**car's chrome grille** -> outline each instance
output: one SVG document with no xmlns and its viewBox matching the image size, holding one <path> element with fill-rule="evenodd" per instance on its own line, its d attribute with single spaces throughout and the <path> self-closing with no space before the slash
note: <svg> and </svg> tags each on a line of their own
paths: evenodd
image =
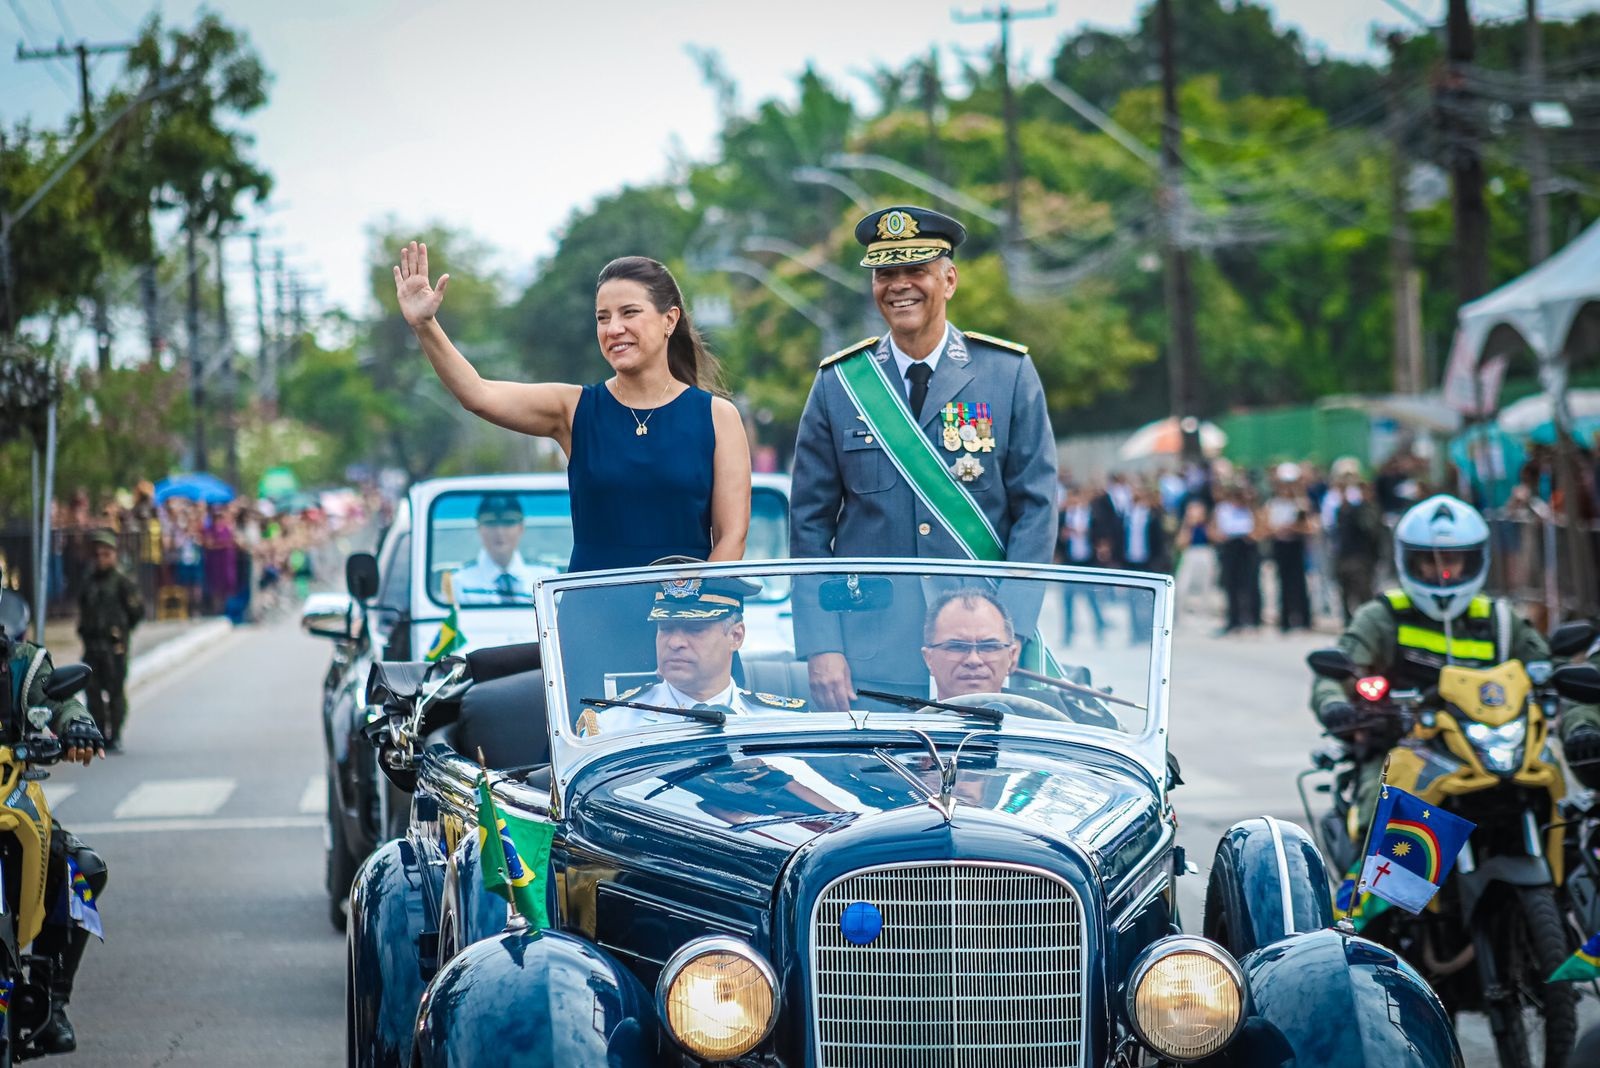
<svg viewBox="0 0 1600 1068">
<path fill-rule="evenodd" d="M 889 866 L 855 873 L 826 888 L 813 912 L 813 1010 L 819 1068 L 901 1068 L 905 1066 L 1006 1066 L 1010 1068 L 1072 1068 L 1082 1062 L 1084 961 L 1082 909 L 1076 894 L 1064 883 L 1035 870 L 1000 865 L 943 863 Z M 841 931 L 842 913 L 855 901 L 875 905 L 882 915 L 882 931 L 867 945 L 852 944 Z"/>
</svg>

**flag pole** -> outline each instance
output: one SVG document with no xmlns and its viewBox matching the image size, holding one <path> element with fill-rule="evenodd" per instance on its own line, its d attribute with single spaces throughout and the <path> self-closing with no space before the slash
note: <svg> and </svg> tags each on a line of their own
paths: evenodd
<svg viewBox="0 0 1600 1068">
<path fill-rule="evenodd" d="M 1387 798 L 1389 785 L 1387 780 L 1393 749 L 1385 754 L 1380 773 L 1379 791 L 1371 818 L 1369 819 L 1361 850 L 1358 856 L 1363 873 L 1358 879 L 1355 891 L 1357 901 L 1352 904 L 1358 904 L 1360 895 L 1366 893 L 1364 873 L 1366 859 L 1370 854 L 1371 839 L 1374 825 L 1377 821 L 1377 812 L 1383 800 Z"/>
</svg>

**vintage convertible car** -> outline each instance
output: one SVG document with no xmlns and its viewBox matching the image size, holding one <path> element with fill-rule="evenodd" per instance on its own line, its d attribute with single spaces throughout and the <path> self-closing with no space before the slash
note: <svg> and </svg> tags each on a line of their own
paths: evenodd
<svg viewBox="0 0 1600 1068">
<path fill-rule="evenodd" d="M 383 765 L 414 792 L 407 834 L 380 847 L 362 866 L 351 891 L 346 1002 L 351 1065 L 620 1065 L 871 1066 L 1460 1065 L 1457 1041 L 1437 997 L 1405 962 L 1332 922 L 1327 876 L 1313 843 L 1298 827 L 1263 816 L 1234 824 L 1218 844 L 1201 936 L 1181 934 L 1174 884 L 1190 868 L 1175 841 L 1177 768 L 1168 755 L 1170 581 L 1155 576 L 1064 568 L 931 561 L 833 560 L 682 566 L 555 577 L 538 583 L 539 646 L 427 664 L 381 664 L 374 678 L 391 711 Z M 520 859 L 549 923 L 515 913 L 483 884 L 478 776 L 484 774 L 503 821 L 548 826 L 549 853 Z M 1127 618 L 1132 641 L 1091 650 L 1060 638 L 1061 597 L 1089 593 Z M 746 648 L 741 612 L 772 587 L 793 591 L 789 649 Z M 857 696 L 845 712 L 814 709 L 803 654 L 839 650 L 849 658 Z"/>
<path fill-rule="evenodd" d="M 484 499 L 514 497 L 523 515 L 517 549 L 529 572 L 553 575 L 565 569 L 572 547 L 570 506 L 565 474 L 526 473 L 438 478 L 415 483 L 401 501 L 376 553 L 354 552 L 347 561 L 347 593 L 317 593 L 308 598 L 301 615 L 302 627 L 316 636 L 333 639 L 334 651 L 321 693 L 327 772 L 325 875 L 330 921 L 342 931 L 350 884 L 358 865 L 378 843 L 403 833 L 410 802 L 384 787 L 372 747 L 363 733 L 376 709 L 364 699 L 371 668 L 376 661 L 422 659 L 437 636 L 450 609 L 446 575 L 459 604 L 457 614 L 464 651 L 533 640 L 537 629 L 530 591 L 504 596 L 474 588 L 470 580 L 455 581 L 483 552 L 476 512 Z M 787 556 L 789 478 L 759 473 L 753 477 L 751 522 L 746 555 L 753 560 Z M 761 636 L 787 630 L 787 600 L 774 588 L 752 612 L 752 626 Z"/>
</svg>

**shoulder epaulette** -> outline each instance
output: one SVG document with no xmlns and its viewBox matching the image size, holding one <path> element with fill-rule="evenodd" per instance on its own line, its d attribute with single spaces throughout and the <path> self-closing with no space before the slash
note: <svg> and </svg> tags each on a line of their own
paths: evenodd
<svg viewBox="0 0 1600 1068">
<path fill-rule="evenodd" d="M 819 367 L 825 367 L 876 344 L 880 337 L 872 336 L 857 342 L 828 356 L 821 361 Z"/>
<path fill-rule="evenodd" d="M 1024 355 L 1030 353 L 1027 345 L 973 331 L 968 330 L 963 332 L 965 336 L 982 342 Z"/>
<path fill-rule="evenodd" d="M 628 700 L 643 692 L 648 687 L 641 685 L 618 694 L 613 700 Z"/>
<path fill-rule="evenodd" d="M 805 707 L 805 703 L 802 699 L 752 691 L 741 691 L 742 696 L 751 701 L 769 707 L 787 710 L 797 710 Z"/>
</svg>

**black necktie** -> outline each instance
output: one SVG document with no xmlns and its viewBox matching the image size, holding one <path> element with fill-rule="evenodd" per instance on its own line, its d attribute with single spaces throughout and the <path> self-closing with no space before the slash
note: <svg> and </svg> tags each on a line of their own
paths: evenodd
<svg viewBox="0 0 1600 1068">
<path fill-rule="evenodd" d="M 911 384 L 909 396 L 909 406 L 913 416 L 920 419 L 920 414 L 928 392 L 929 381 L 933 372 L 926 362 L 916 360 L 907 370 L 906 375 Z"/>
<path fill-rule="evenodd" d="M 518 591 L 516 578 L 507 572 L 503 572 L 496 580 L 496 589 L 502 601 L 507 602 L 514 600 Z"/>
</svg>

